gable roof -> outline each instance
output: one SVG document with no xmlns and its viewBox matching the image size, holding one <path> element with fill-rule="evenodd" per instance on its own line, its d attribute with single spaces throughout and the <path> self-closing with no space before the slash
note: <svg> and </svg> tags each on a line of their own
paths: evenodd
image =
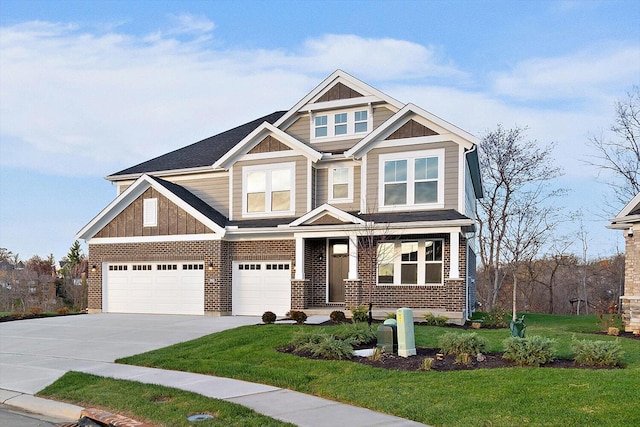
<svg viewBox="0 0 640 427">
<path fill-rule="evenodd" d="M 315 162 L 321 158 L 322 154 L 318 152 L 311 147 L 301 142 L 267 122 L 264 122 L 260 125 L 216 161 L 213 165 L 214 168 L 222 168 L 227 169 L 243 154 L 244 154 L 260 142 L 264 138 L 271 135 L 291 148 L 296 151 Z"/>
<path fill-rule="evenodd" d="M 350 100 L 357 103 L 377 101 L 383 101 L 398 109 L 402 108 L 404 104 L 345 72 L 338 69 L 325 79 L 274 123 L 274 126 L 284 130 L 289 125 L 291 120 L 295 118 L 295 114 L 302 110 L 305 111 L 312 107 L 308 105 L 320 99 L 322 95 L 332 88 L 335 84 L 341 84 L 358 92 L 362 97 L 349 98 L 349 100 L 343 100 L 337 102 L 341 104 L 348 103 Z M 326 104 L 333 102 L 337 101 L 327 101 Z"/>
<path fill-rule="evenodd" d="M 640 223 L 640 191 L 620 212 L 615 218 L 610 219 L 611 224 L 606 228 L 617 229 L 626 229 L 630 227 L 632 223 Z"/>
<path fill-rule="evenodd" d="M 309 224 L 325 215 L 329 215 L 343 223 L 358 224 L 364 224 L 364 221 L 360 218 L 333 206 L 325 203 L 302 216 L 289 224 L 291 226 L 296 226 Z"/>
<path fill-rule="evenodd" d="M 129 177 L 136 177 L 141 174 L 162 171 L 171 171 L 203 167 L 210 167 L 237 144 L 264 122 L 272 124 L 283 115 L 286 111 L 278 111 L 244 124 L 232 129 L 171 152 L 120 171 L 108 176 L 107 179 L 112 180 L 123 179 Z"/>
<path fill-rule="evenodd" d="M 89 240 L 107 225 L 128 206 L 132 203 L 150 187 L 154 189 L 220 236 L 225 236 L 226 217 L 183 187 L 158 178 L 144 174 L 117 197 L 83 228 L 76 234 L 75 239 Z"/>
</svg>

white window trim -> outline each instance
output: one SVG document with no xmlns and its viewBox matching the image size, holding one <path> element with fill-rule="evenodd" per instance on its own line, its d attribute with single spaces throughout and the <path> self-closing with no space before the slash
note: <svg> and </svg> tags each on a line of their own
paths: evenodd
<svg viewBox="0 0 640 427">
<path fill-rule="evenodd" d="M 149 198 L 143 200 L 143 227 L 156 227 L 158 224 L 158 198 Z"/>
<path fill-rule="evenodd" d="M 379 158 L 378 199 L 379 211 L 391 211 L 400 208 L 409 210 L 440 209 L 444 208 L 444 171 L 445 149 L 422 150 L 421 151 L 381 154 Z M 437 203 L 414 204 L 414 198 L 415 170 L 415 160 L 421 158 L 427 158 L 430 157 L 438 157 L 438 162 Z M 398 160 L 407 160 L 407 203 L 402 205 L 384 205 L 384 164 L 388 161 L 395 161 Z"/>
<path fill-rule="evenodd" d="M 347 166 L 337 166 L 328 168 L 328 203 L 334 204 L 345 203 L 353 203 L 354 172 L 354 168 Z M 347 181 L 348 187 L 347 194 L 347 198 L 335 198 L 333 194 L 333 172 L 337 169 L 347 169 L 348 180 Z"/>
<path fill-rule="evenodd" d="M 429 238 L 427 239 L 410 239 L 392 242 L 379 242 L 382 243 L 394 243 L 394 258 L 389 264 L 393 263 L 394 273 L 393 283 L 378 283 L 378 267 L 376 264 L 376 282 L 377 286 L 444 286 L 444 270 L 445 248 L 444 239 L 440 238 Z M 418 241 L 418 250 L 417 273 L 418 277 L 417 284 L 405 284 L 401 282 L 402 256 L 402 243 L 411 242 Z M 428 241 L 438 241 L 442 242 L 442 260 L 429 262 L 425 260 L 426 251 L 424 243 Z M 442 268 L 441 276 L 442 278 L 442 283 L 425 283 L 426 264 L 441 262 Z M 412 263 L 414 262 L 407 262 L 407 264 Z"/>
<path fill-rule="evenodd" d="M 310 112 L 310 141 L 314 143 L 335 141 L 347 139 L 351 139 L 365 136 L 373 130 L 373 110 L 371 106 L 362 106 L 354 108 L 335 110 L 330 111 L 326 110 L 322 111 Z M 347 134 L 335 135 L 335 114 L 347 113 Z M 355 132 L 355 111 L 367 111 L 367 130 L 363 132 Z M 315 118 L 319 116 L 327 116 L 327 136 L 319 137 L 315 137 Z"/>
<path fill-rule="evenodd" d="M 242 167 L 242 216 L 245 218 L 272 217 L 290 216 L 295 214 L 295 162 L 247 166 Z M 271 172 L 275 170 L 281 170 L 287 168 L 290 172 L 290 181 L 291 185 L 290 194 L 290 209 L 287 211 L 271 211 Z M 247 175 L 251 172 L 265 172 L 267 176 L 265 190 L 265 212 L 247 212 Z"/>
</svg>

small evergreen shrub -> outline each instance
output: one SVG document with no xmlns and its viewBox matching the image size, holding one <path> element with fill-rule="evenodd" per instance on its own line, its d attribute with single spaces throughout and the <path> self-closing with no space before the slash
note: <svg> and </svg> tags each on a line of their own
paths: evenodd
<svg viewBox="0 0 640 427">
<path fill-rule="evenodd" d="M 428 312 L 424 314 L 424 318 L 427 325 L 432 326 L 444 326 L 447 324 L 448 318 L 445 316 L 441 316 L 443 315 L 437 316 L 433 315 L 433 314 L 434 313 Z"/>
<path fill-rule="evenodd" d="M 69 312 L 69 308 L 67 307 L 61 307 L 56 310 L 56 313 L 60 315 L 67 315 Z"/>
<path fill-rule="evenodd" d="M 577 340 L 574 336 L 572 343 L 572 350 L 574 354 L 574 359 L 577 364 L 588 366 L 615 366 L 619 365 L 624 355 L 624 352 L 618 340 L 612 341 Z"/>
<path fill-rule="evenodd" d="M 302 311 L 295 310 L 291 310 L 287 313 L 287 317 L 291 318 L 293 320 L 298 324 L 303 324 L 307 319 L 307 314 Z"/>
<path fill-rule="evenodd" d="M 555 352 L 555 340 L 539 336 L 532 336 L 527 338 L 513 337 L 507 338 L 504 342 L 506 349 L 503 358 L 512 362 L 520 366 L 538 366 L 553 361 Z"/>
<path fill-rule="evenodd" d="M 272 324 L 275 322 L 277 318 L 276 314 L 270 311 L 266 311 L 262 316 L 262 322 L 266 324 Z"/>
<path fill-rule="evenodd" d="M 484 352 L 487 346 L 487 340 L 476 333 L 462 333 L 448 332 L 441 337 L 439 341 L 441 352 L 445 355 L 451 355 L 449 354 L 459 355 L 464 353 L 469 354 L 476 354 Z"/>
<path fill-rule="evenodd" d="M 308 330 L 306 329 L 302 329 L 293 334 L 290 344 L 297 350 L 304 346 L 308 344 L 314 343 L 318 343 L 323 340 L 327 333 L 321 330 L 317 329 Z"/>
<path fill-rule="evenodd" d="M 345 341 L 354 346 L 369 343 L 375 340 L 378 334 L 372 330 L 366 324 L 358 323 L 354 324 L 349 324 L 335 333 L 335 338 Z"/>
<path fill-rule="evenodd" d="M 345 313 L 343 311 L 339 311 L 335 310 L 337 311 L 332 311 L 330 314 L 330 318 L 332 322 L 337 323 L 341 323 L 345 321 L 346 319 Z"/>
<path fill-rule="evenodd" d="M 30 307 L 29 312 L 29 313 L 34 315 L 38 315 L 43 313 L 43 309 L 42 308 L 37 306 L 32 306 L 34 307 Z"/>
<path fill-rule="evenodd" d="M 368 318 L 368 310 L 366 306 L 365 305 L 362 305 L 355 307 L 350 307 L 350 309 L 352 313 L 352 318 L 353 322 L 367 322 Z"/>
<path fill-rule="evenodd" d="M 508 314 L 505 310 L 500 307 L 497 307 L 484 314 L 483 323 L 486 327 L 501 328 L 507 328 L 508 325 L 505 319 Z"/>
</svg>

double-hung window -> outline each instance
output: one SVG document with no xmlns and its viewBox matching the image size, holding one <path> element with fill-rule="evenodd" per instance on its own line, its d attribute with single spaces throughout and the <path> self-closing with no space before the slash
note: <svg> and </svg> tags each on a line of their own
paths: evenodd
<svg viewBox="0 0 640 427">
<path fill-rule="evenodd" d="M 284 163 L 271 165 L 247 166 L 243 168 L 243 216 L 249 216 L 293 214 L 294 209 L 294 201 L 293 188 L 295 165 L 294 163 Z"/>
<path fill-rule="evenodd" d="M 371 114 L 368 108 L 358 108 L 334 112 L 317 112 L 312 115 L 312 120 L 311 139 L 315 142 L 336 140 L 348 137 L 359 137 L 371 130 L 373 124 Z"/>
<path fill-rule="evenodd" d="M 338 203 L 353 202 L 353 167 L 333 167 L 329 169 L 328 181 L 329 193 L 329 203 Z"/>
<path fill-rule="evenodd" d="M 382 285 L 388 284 L 401 285 L 441 285 L 443 281 L 443 239 L 418 239 L 416 240 L 379 243 L 377 247 L 377 284 Z"/>
<path fill-rule="evenodd" d="M 396 153 L 380 155 L 380 165 L 379 206 L 383 209 L 387 207 L 428 208 L 444 208 L 444 150 L 437 149 L 410 153 Z"/>
</svg>

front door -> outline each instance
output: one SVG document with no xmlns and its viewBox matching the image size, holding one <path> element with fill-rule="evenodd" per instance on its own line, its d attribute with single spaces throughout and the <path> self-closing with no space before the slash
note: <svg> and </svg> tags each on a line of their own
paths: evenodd
<svg viewBox="0 0 640 427">
<path fill-rule="evenodd" d="M 329 240 L 329 258 L 328 262 L 329 272 L 329 302 L 345 302 L 345 295 L 344 280 L 348 278 L 349 261 L 348 246 L 348 240 Z"/>
</svg>

